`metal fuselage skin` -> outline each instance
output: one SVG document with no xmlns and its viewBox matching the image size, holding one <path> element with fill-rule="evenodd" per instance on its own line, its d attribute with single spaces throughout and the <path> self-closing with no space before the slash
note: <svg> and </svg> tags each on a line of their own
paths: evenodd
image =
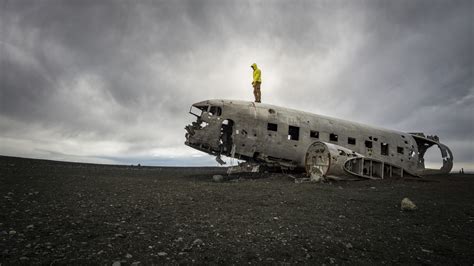
<svg viewBox="0 0 474 266">
<path fill-rule="evenodd" d="M 331 143 L 348 149 L 363 156 L 398 166 L 415 175 L 422 175 L 428 173 L 424 166 L 423 156 L 426 149 L 433 145 L 437 145 L 445 150 L 443 157 L 446 162 L 440 170 L 430 170 L 429 173 L 448 173 L 452 167 L 452 154 L 446 146 L 430 138 L 419 135 L 374 127 L 357 123 L 296 110 L 266 104 L 243 101 L 227 100 L 208 100 L 193 104 L 192 108 L 198 108 L 202 114 L 194 114 L 199 118 L 191 125 L 187 126 L 186 145 L 213 155 L 224 155 L 240 159 L 266 163 L 273 163 L 295 167 L 304 167 L 306 151 L 310 145 L 316 141 Z M 420 145 L 425 148 L 420 150 Z"/>
</svg>

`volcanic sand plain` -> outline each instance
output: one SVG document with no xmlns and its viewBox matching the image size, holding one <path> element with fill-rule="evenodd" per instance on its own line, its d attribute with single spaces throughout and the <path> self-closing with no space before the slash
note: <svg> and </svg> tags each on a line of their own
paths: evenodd
<svg viewBox="0 0 474 266">
<path fill-rule="evenodd" d="M 28 159 L 0 156 L 0 264 L 110 264 L 119 262 L 123 264 L 245 264 L 315 263 L 320 264 L 474 264 L 474 175 L 453 174 L 442 176 L 431 176 L 420 179 L 388 179 L 376 181 L 335 182 L 327 183 L 294 183 L 287 174 L 266 173 L 255 175 L 225 175 L 226 168 L 212 167 L 147 167 L 87 164 Z M 401 211 L 400 202 L 406 196 L 418 206 L 415 211 Z M 225 177 L 225 182 L 213 182 L 212 176 L 220 173 Z"/>
</svg>

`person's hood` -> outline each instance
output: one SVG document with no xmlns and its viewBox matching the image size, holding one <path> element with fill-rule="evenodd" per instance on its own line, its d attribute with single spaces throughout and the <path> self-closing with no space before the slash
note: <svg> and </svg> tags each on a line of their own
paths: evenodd
<svg viewBox="0 0 474 266">
<path fill-rule="evenodd" d="M 254 70 L 257 69 L 258 69 L 256 62 L 255 64 L 254 62 L 251 66 Z"/>
</svg>

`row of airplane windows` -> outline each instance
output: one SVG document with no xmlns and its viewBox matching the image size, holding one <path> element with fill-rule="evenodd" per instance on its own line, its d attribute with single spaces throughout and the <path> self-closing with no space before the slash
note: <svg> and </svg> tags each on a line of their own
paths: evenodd
<svg viewBox="0 0 474 266">
<path fill-rule="evenodd" d="M 288 140 L 292 140 L 299 141 L 299 127 L 289 125 L 288 134 Z M 389 155 L 389 144 L 387 143 L 381 142 L 381 155 Z M 278 125 L 274 123 L 267 123 L 267 130 L 272 131 L 278 131 Z M 329 137 L 329 141 L 338 142 L 339 136 L 334 133 L 330 133 Z M 312 138 L 319 139 L 319 131 L 310 130 L 310 137 Z M 365 140 L 365 147 L 369 149 L 373 149 L 373 142 L 370 140 Z M 347 143 L 351 145 L 356 145 L 356 139 L 352 137 L 348 137 Z M 397 153 L 404 154 L 404 148 L 397 145 Z M 374 138 L 374 141 L 377 141 L 377 138 Z"/>
</svg>

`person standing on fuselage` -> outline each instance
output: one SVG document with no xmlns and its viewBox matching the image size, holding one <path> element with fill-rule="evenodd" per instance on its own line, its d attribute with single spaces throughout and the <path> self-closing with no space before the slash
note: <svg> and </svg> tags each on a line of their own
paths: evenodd
<svg viewBox="0 0 474 266">
<path fill-rule="evenodd" d="M 253 93 L 254 93 L 255 98 L 255 102 L 260 103 L 261 101 L 261 81 L 262 83 L 261 76 L 261 70 L 257 67 L 256 63 L 254 63 L 250 66 L 253 70 L 253 78 L 252 85 L 254 89 Z"/>
</svg>

